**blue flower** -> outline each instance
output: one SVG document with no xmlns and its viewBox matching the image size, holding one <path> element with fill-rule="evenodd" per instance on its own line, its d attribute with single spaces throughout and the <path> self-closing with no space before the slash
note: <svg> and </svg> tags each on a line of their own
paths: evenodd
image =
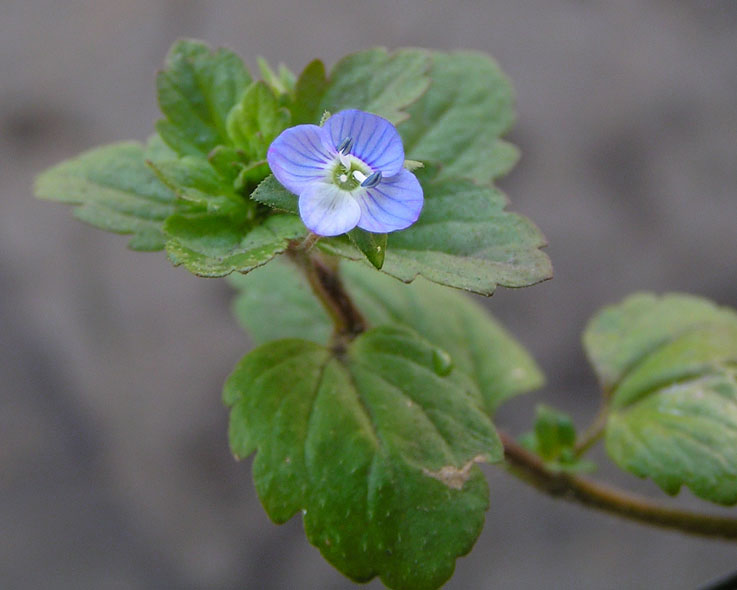
<svg viewBox="0 0 737 590">
<path fill-rule="evenodd" d="M 416 177 L 404 167 L 404 149 L 398 132 L 390 122 L 380 116 L 357 110 L 346 110 L 329 117 L 323 126 L 304 124 L 287 129 L 276 138 L 269 148 L 267 158 L 271 171 L 283 186 L 299 197 L 299 212 L 304 223 L 315 234 L 326 236 L 340 235 L 357 227 L 377 234 L 404 229 L 418 220 L 423 203 L 423 191 Z"/>
</svg>

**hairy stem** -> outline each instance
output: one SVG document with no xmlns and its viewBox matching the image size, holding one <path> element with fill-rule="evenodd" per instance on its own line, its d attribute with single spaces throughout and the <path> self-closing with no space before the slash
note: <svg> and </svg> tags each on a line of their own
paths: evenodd
<svg viewBox="0 0 737 590">
<path fill-rule="evenodd" d="M 539 457 L 519 445 L 511 436 L 500 433 L 504 445 L 505 455 L 510 471 L 521 479 L 543 492 L 554 497 L 561 498 L 645 524 L 678 530 L 688 534 L 722 538 L 737 541 L 737 519 L 696 513 L 684 510 L 665 507 L 640 496 L 584 478 L 565 473 L 555 472 L 546 467 Z"/>
<path fill-rule="evenodd" d="M 302 271 L 307 281 L 315 295 L 329 315 L 334 325 L 334 345 L 338 348 L 342 348 L 367 328 L 367 323 L 362 314 L 356 307 L 345 289 L 339 275 L 337 266 L 321 258 L 318 254 L 302 247 L 297 246 L 288 249 L 287 253 Z"/>
</svg>

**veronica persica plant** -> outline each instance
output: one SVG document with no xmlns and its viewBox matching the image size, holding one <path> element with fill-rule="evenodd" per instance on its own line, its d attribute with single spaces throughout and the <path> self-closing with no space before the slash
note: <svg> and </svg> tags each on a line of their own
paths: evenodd
<svg viewBox="0 0 737 590">
<path fill-rule="evenodd" d="M 283 131 L 271 145 L 268 151 L 268 163 L 277 180 L 290 191 L 299 196 L 299 213 L 307 228 L 321 236 L 333 236 L 343 234 L 357 227 L 375 233 L 384 233 L 405 229 L 418 219 L 423 203 L 423 190 L 415 175 L 404 168 L 404 151 L 401 138 L 395 127 L 385 119 L 373 114 L 357 110 L 345 110 L 328 118 L 322 127 L 315 125 L 300 125 Z"/>
<path fill-rule="evenodd" d="M 498 285 L 524 288 L 552 276 L 543 236 L 527 218 L 505 211 L 507 198 L 491 183 L 515 163 L 518 150 L 501 138 L 514 120 L 512 89 L 496 64 L 484 54 L 372 49 L 345 57 L 328 74 L 320 60 L 312 61 L 298 77 L 282 66 L 277 73 L 262 63 L 263 80 L 254 80 L 238 56 L 191 40 L 175 43 L 156 82 L 163 116 L 148 143 L 126 142 L 93 150 L 41 174 L 36 187 L 38 196 L 76 205 L 78 218 L 109 231 L 131 234 L 131 248 L 151 251 L 165 248 L 170 261 L 204 277 L 238 274 L 236 316 L 258 346 L 243 358 L 226 382 L 223 399 L 230 410 L 229 441 L 235 457 L 255 455 L 253 470 L 255 488 L 269 517 L 279 524 L 301 513 L 307 537 L 336 568 L 358 582 L 378 576 L 391 588 L 417 590 L 438 588 L 451 576 L 457 557 L 470 551 L 482 527 L 490 493 L 478 463 L 501 463 L 541 490 L 633 519 L 691 533 L 737 539 L 737 519 L 670 509 L 580 477 L 595 466 L 583 456 L 602 437 L 616 464 L 640 477 L 650 477 L 670 495 L 685 485 L 703 499 L 730 505 L 737 503 L 737 313 L 694 297 L 638 295 L 597 315 L 585 332 L 585 346 L 603 388 L 602 412 L 580 438 L 569 416 L 542 406 L 524 446 L 497 430 L 492 419 L 500 404 L 543 383 L 534 359 L 481 307 L 450 286 L 489 296 Z M 408 169 L 406 157 L 425 165 L 416 175 Z"/>
</svg>

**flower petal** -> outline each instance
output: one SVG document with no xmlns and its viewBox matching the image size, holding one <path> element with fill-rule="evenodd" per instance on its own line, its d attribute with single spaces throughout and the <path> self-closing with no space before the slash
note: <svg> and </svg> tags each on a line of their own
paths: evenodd
<svg viewBox="0 0 737 590">
<path fill-rule="evenodd" d="M 353 138 L 353 146 L 349 152 L 370 166 L 373 171 L 380 170 L 385 177 L 394 176 L 402 169 L 404 162 L 404 151 L 401 138 L 395 127 L 387 120 L 377 115 L 357 110 L 344 110 L 330 117 L 322 128 L 326 131 L 329 147 L 337 150 L 337 146 L 347 137 Z"/>
<path fill-rule="evenodd" d="M 423 204 L 423 190 L 415 175 L 403 168 L 400 173 L 392 177 L 385 178 L 375 187 L 356 192 L 355 196 L 361 209 L 361 215 L 357 225 L 364 230 L 376 233 L 384 233 L 404 229 L 413 224 L 419 217 Z"/>
<path fill-rule="evenodd" d="M 307 227 L 316 234 L 323 236 L 333 236 L 342 234 L 354 228 L 357 224 L 361 215 L 361 210 L 355 198 L 349 193 L 330 183 L 324 182 L 317 182 L 307 186 L 300 195 L 299 202 L 300 216 Z"/>
<path fill-rule="evenodd" d="M 306 124 L 296 126 L 285 130 L 273 141 L 268 150 L 267 160 L 273 174 L 282 185 L 290 191 L 296 194 L 302 194 L 306 184 L 324 179 L 328 174 L 327 169 L 336 157 L 325 147 L 322 137 L 325 133 L 319 126 Z"/>
</svg>

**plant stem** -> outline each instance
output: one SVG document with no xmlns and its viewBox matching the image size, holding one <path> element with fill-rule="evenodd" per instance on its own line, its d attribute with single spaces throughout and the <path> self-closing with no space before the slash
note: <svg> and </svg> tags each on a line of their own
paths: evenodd
<svg viewBox="0 0 737 590">
<path fill-rule="evenodd" d="M 697 513 L 663 506 L 644 498 L 616 488 L 568 473 L 555 471 L 548 468 L 538 456 L 522 447 L 509 435 L 500 433 L 508 466 L 511 473 L 544 493 L 642 523 L 676 530 L 693 535 L 722 538 L 737 541 L 737 519 Z M 333 259 L 323 259 L 319 253 L 295 243 L 287 250 L 287 254 L 303 272 L 312 290 L 330 316 L 334 326 L 334 349 L 338 352 L 344 350 L 348 343 L 367 329 L 367 322 L 352 301 L 340 279 L 337 265 Z M 582 454 L 601 438 L 608 410 L 604 405 L 576 448 L 577 455 Z"/>
<path fill-rule="evenodd" d="M 288 248 L 287 253 L 302 271 L 313 292 L 329 315 L 333 323 L 334 329 L 334 345 L 336 349 L 343 349 L 347 343 L 366 330 L 367 323 L 363 316 L 353 303 L 344 286 L 339 276 L 337 265 L 332 265 L 320 258 L 319 254 L 310 252 L 311 250 L 298 246 Z"/>
<path fill-rule="evenodd" d="M 504 447 L 506 459 L 511 472 L 518 477 L 544 493 L 642 523 L 678 530 L 685 533 L 709 537 L 719 537 L 737 541 L 737 519 L 712 515 L 706 515 L 683 510 L 665 507 L 640 496 L 584 478 L 567 473 L 551 471 L 538 457 L 521 446 L 509 435 L 500 433 Z"/>
<path fill-rule="evenodd" d="M 581 436 L 579 441 L 576 445 L 574 451 L 576 457 L 580 457 L 584 454 L 601 439 L 604 434 L 609 413 L 609 408 L 607 403 L 603 402 L 593 421 Z"/>
</svg>

